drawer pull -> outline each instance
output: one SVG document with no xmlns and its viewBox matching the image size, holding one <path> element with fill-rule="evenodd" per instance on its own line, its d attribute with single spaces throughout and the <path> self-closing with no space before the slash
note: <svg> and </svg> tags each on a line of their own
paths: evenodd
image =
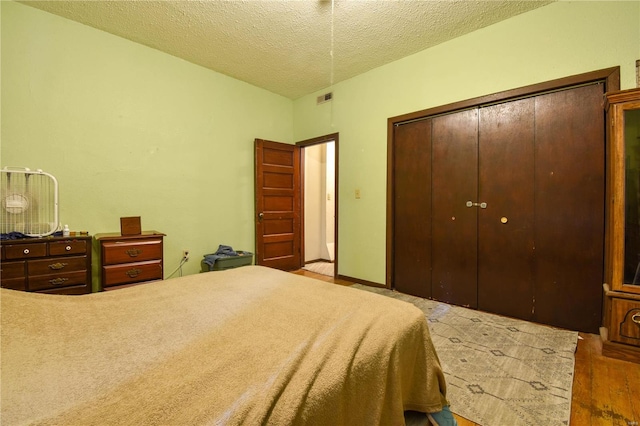
<svg viewBox="0 0 640 426">
<path fill-rule="evenodd" d="M 142 251 L 142 250 L 137 248 L 133 248 L 135 249 L 127 249 L 125 253 L 131 257 L 136 257 L 143 252 Z"/>
<path fill-rule="evenodd" d="M 134 268 L 127 271 L 126 270 L 126 275 L 130 277 L 130 278 L 134 278 L 138 276 L 142 271 L 140 269 Z"/>
<path fill-rule="evenodd" d="M 53 270 L 59 270 L 64 268 L 69 264 L 65 263 L 61 263 L 60 262 L 56 263 L 48 265 L 49 268 Z"/>
<path fill-rule="evenodd" d="M 68 246 L 65 247 L 65 250 L 68 251 L 72 250 L 72 247 L 68 245 Z"/>
<path fill-rule="evenodd" d="M 30 253 L 30 250 L 28 249 L 24 249 L 23 252 L 26 256 L 27 255 Z"/>
<path fill-rule="evenodd" d="M 634 323 L 639 324 L 640 324 L 640 313 L 637 313 L 633 315 L 632 318 L 631 318 Z"/>
<path fill-rule="evenodd" d="M 53 285 L 59 285 L 64 283 L 70 279 L 67 278 L 57 278 L 49 280 L 49 284 L 50 283 Z"/>
</svg>

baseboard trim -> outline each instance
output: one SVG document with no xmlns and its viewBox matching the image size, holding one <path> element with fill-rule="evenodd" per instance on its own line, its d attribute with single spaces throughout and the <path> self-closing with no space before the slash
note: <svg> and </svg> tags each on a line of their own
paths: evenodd
<svg viewBox="0 0 640 426">
<path fill-rule="evenodd" d="M 322 262 L 335 263 L 328 259 L 319 258 L 321 259 L 317 259 L 306 261 L 305 260 L 305 265 L 308 264 Z"/>
<path fill-rule="evenodd" d="M 374 287 L 383 288 L 387 288 L 386 285 L 373 282 L 357 278 L 347 276 L 338 274 L 336 278 L 356 283 Z"/>
</svg>

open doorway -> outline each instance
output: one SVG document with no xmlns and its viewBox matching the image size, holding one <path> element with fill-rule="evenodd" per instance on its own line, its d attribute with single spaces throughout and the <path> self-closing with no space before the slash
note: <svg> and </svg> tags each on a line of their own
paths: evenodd
<svg viewBox="0 0 640 426">
<path fill-rule="evenodd" d="M 301 156 L 302 162 L 303 221 L 302 234 L 303 260 L 304 269 L 333 277 L 337 276 L 337 255 L 338 251 L 337 236 L 338 162 L 338 134 L 333 134 L 296 143 L 302 148 Z"/>
</svg>

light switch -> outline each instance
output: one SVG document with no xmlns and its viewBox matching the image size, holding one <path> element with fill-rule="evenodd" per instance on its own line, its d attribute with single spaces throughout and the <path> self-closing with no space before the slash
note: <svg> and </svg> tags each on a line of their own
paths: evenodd
<svg viewBox="0 0 640 426">
<path fill-rule="evenodd" d="M 355 197 L 356 199 L 360 199 L 361 197 L 360 189 L 355 189 Z"/>
</svg>

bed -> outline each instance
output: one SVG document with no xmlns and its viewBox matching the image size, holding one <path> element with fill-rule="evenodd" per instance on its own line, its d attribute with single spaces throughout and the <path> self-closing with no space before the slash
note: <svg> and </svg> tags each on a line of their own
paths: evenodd
<svg viewBox="0 0 640 426">
<path fill-rule="evenodd" d="M 249 266 L 230 270 L 197 274 L 108 292 L 76 296 L 47 295 L 1 289 L 1 425 L 198 425 L 202 424 L 345 425 L 404 424 L 403 411 L 438 412 L 447 404 L 444 377 L 422 312 L 410 304 L 349 287 L 344 287 L 260 266 Z"/>
</svg>

